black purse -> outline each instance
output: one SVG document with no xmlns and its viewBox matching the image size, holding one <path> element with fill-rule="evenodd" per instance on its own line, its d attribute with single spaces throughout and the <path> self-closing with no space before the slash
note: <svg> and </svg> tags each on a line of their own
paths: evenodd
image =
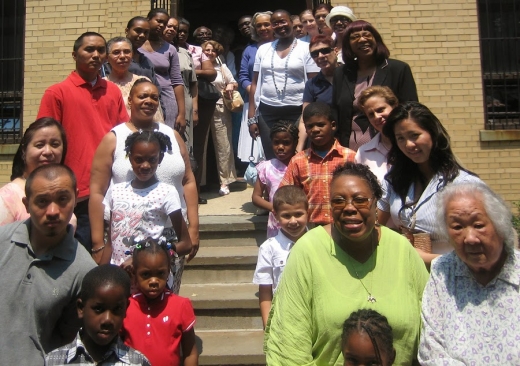
<svg viewBox="0 0 520 366">
<path fill-rule="evenodd" d="M 216 87 L 210 82 L 205 79 L 201 78 L 199 79 L 198 80 L 198 98 L 207 100 L 215 102 L 219 100 L 221 96 L 221 95 Z"/>
</svg>

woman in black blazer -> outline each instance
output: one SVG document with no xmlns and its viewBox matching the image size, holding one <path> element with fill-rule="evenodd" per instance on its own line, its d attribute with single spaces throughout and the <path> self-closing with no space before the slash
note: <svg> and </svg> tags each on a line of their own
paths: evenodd
<svg viewBox="0 0 520 366">
<path fill-rule="evenodd" d="M 338 128 L 338 138 L 341 144 L 354 150 L 370 140 L 376 132 L 372 128 L 362 110 L 357 104 L 356 99 L 363 90 L 373 85 L 388 86 L 398 98 L 399 102 L 412 101 L 418 101 L 416 85 L 409 65 L 404 62 L 389 58 L 390 53 L 378 31 L 369 23 L 363 20 L 358 20 L 349 24 L 343 42 L 342 48 L 344 65 L 336 69 L 333 80 L 333 107 L 335 111 Z"/>
</svg>

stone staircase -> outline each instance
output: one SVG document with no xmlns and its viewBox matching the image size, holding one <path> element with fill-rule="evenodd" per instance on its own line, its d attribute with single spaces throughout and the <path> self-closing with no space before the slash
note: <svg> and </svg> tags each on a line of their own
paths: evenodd
<svg viewBox="0 0 520 366">
<path fill-rule="evenodd" d="M 263 332 L 258 301 L 258 286 L 251 283 L 257 259 L 258 247 L 265 239 L 267 216 L 234 215 L 232 216 L 200 216 L 200 229 L 201 245 L 198 253 L 194 260 L 185 266 L 180 295 L 188 298 L 192 301 L 197 319 L 197 323 L 195 328 L 199 343 L 199 365 L 265 365 L 265 356 L 263 352 Z"/>
</svg>

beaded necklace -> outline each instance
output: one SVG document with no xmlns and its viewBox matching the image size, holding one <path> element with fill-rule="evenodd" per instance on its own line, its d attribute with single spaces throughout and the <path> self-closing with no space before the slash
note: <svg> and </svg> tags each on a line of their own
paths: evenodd
<svg viewBox="0 0 520 366">
<path fill-rule="evenodd" d="M 297 39 L 295 38 L 291 46 L 291 48 L 287 56 L 286 55 L 285 70 L 285 77 L 283 90 L 279 90 L 277 86 L 274 74 L 274 56 L 277 50 L 279 40 L 275 41 L 276 43 L 274 46 L 274 48 L 271 59 L 271 63 L 272 77 L 275 88 L 276 91 L 279 99 L 283 100 L 285 96 L 287 83 L 288 79 L 288 65 L 289 59 L 296 45 Z"/>
</svg>

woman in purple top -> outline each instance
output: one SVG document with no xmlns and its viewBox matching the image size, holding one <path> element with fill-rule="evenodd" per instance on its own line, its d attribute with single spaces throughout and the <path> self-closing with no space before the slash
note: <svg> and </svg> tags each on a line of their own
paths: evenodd
<svg viewBox="0 0 520 366">
<path fill-rule="evenodd" d="M 162 35 L 169 18 L 169 14 L 163 9 L 154 9 L 149 12 L 147 17 L 150 25 L 150 32 L 149 37 L 139 50 L 150 60 L 154 67 L 157 79 L 161 87 L 161 103 L 163 108 L 165 123 L 169 126 L 179 131 L 182 135 L 186 126 L 185 113 L 184 86 L 180 71 L 179 59 L 175 47 L 163 40 Z"/>
</svg>

